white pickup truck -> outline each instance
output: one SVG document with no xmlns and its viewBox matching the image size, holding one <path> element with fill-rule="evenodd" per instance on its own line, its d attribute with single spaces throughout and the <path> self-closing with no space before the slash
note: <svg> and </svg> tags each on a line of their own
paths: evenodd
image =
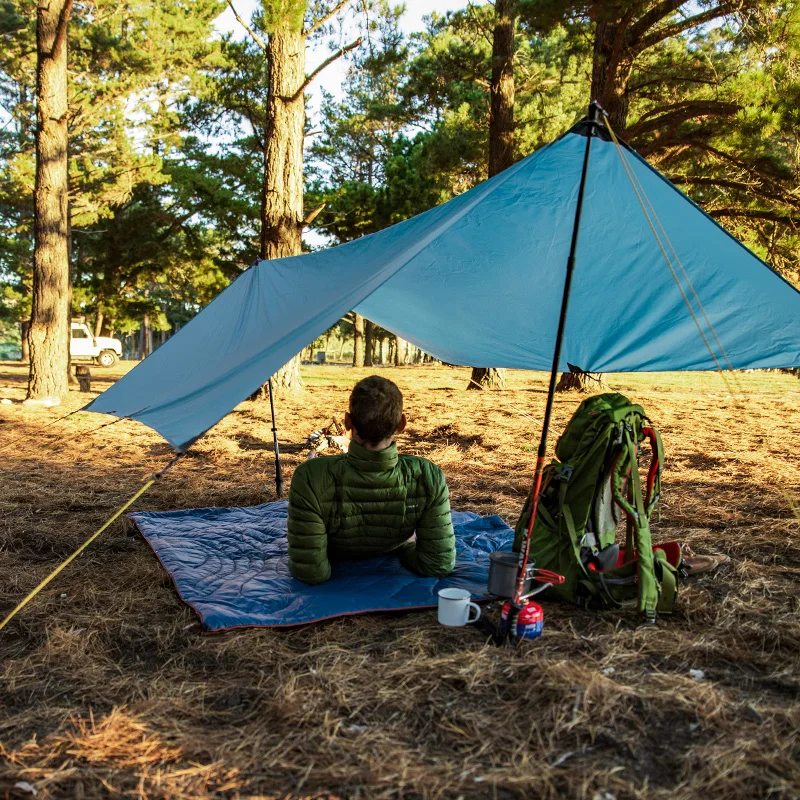
<svg viewBox="0 0 800 800">
<path fill-rule="evenodd" d="M 89 360 L 103 367 L 112 367 L 122 355 L 122 346 L 119 340 L 108 337 L 94 337 L 87 326 L 83 323 L 71 322 L 71 329 L 70 354 L 72 361 Z"/>
</svg>

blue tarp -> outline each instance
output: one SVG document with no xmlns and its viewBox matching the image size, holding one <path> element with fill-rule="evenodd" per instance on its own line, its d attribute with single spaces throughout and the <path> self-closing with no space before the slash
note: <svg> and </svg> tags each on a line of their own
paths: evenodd
<svg viewBox="0 0 800 800">
<path fill-rule="evenodd" d="M 86 407 L 91 410 L 139 420 L 162 434 L 174 446 L 184 449 L 259 387 L 271 374 L 352 308 L 439 358 L 454 364 L 546 370 L 550 368 L 586 138 L 580 126 L 481 185 L 430 211 L 354 242 L 299 257 L 260 262 L 246 271 L 176 335 Z M 800 366 L 800 294 L 632 151 L 598 137 L 593 141 L 561 364 L 596 372 L 706 370 L 716 366 L 664 258 L 622 164 L 624 159 L 638 179 L 674 251 L 675 272 L 721 367 L 750 368 Z"/>
<path fill-rule="evenodd" d="M 476 600 L 487 597 L 488 553 L 511 548 L 514 531 L 498 516 L 481 517 L 471 512 L 452 512 L 457 544 L 457 561 L 453 573 L 445 579 L 425 578 L 408 571 L 393 555 L 359 561 L 339 561 L 332 564 L 332 579 L 321 585 L 309 586 L 290 577 L 286 537 L 287 501 L 279 501 L 246 508 L 203 508 L 169 512 L 139 512 L 130 514 L 174 581 L 180 597 L 198 613 L 208 631 L 250 626 L 277 627 L 304 624 L 345 615 L 435 607 L 439 589 L 449 587 L 466 588 Z"/>
</svg>

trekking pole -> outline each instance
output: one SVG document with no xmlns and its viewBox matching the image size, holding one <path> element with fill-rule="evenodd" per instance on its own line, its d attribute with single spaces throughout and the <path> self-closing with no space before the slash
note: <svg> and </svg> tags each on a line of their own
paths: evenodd
<svg viewBox="0 0 800 800">
<path fill-rule="evenodd" d="M 268 379 L 268 390 L 270 403 L 275 459 L 275 477 L 276 491 L 278 498 L 283 498 L 283 485 L 282 472 L 280 460 L 279 444 L 278 440 L 276 422 L 273 394 L 273 390 L 271 378 Z"/>
<path fill-rule="evenodd" d="M 548 431 L 560 358 L 574 267 L 592 137 L 599 123 L 599 116 L 604 113 L 599 104 L 594 100 L 589 107 L 587 121 L 588 125 L 587 138 L 580 181 L 570 248 L 567 265 L 559 319 L 554 349 L 553 358 L 540 442 L 538 450 L 531 501 L 531 511 L 524 542 L 521 552 L 514 596 L 506 630 L 509 635 L 516 629 L 516 621 L 522 608 L 526 572 L 529 559 L 531 538 L 538 508 L 546 456 Z"/>
</svg>

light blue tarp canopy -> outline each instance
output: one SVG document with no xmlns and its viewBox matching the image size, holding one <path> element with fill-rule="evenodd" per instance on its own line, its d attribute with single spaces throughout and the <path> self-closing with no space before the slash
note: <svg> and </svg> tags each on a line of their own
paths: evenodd
<svg viewBox="0 0 800 800">
<path fill-rule="evenodd" d="M 586 139 L 586 125 L 580 126 L 481 185 L 428 212 L 356 241 L 306 255 L 257 263 L 241 275 L 185 327 L 86 408 L 144 422 L 179 449 L 187 447 L 247 397 L 288 360 L 352 309 L 441 359 L 454 364 L 550 370 Z M 748 368 L 800 366 L 800 294 L 631 150 L 598 136 L 592 142 L 574 277 L 560 364 L 595 372 L 702 370 L 717 368 L 697 324 L 723 367 Z M 622 163 L 626 159 L 654 213 L 652 221 L 696 314 L 689 311 Z"/>
</svg>

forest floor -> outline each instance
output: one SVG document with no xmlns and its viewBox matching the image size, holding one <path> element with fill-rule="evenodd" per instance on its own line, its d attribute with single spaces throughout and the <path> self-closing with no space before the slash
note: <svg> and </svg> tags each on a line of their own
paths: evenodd
<svg viewBox="0 0 800 800">
<path fill-rule="evenodd" d="M 180 601 L 167 574 L 131 524 L 115 524 L 0 632 L 0 797 L 77 798 L 116 796 L 148 798 L 558 798 L 800 798 L 800 548 L 797 501 L 800 483 L 800 380 L 780 373 L 737 374 L 735 397 L 715 374 L 609 375 L 609 385 L 643 405 L 664 437 L 667 458 L 661 517 L 654 538 L 687 541 L 695 551 L 727 553 L 732 562 L 684 584 L 675 616 L 646 628 L 628 611 L 589 612 L 545 600 L 545 636 L 510 649 L 496 648 L 473 628 L 443 629 L 434 611 L 342 618 L 295 629 L 204 633 L 195 613 Z M 85 413 L 42 430 L 43 425 L 84 404 L 89 396 L 73 391 L 65 405 L 52 409 L 24 408 L 25 368 L 6 362 L 0 366 L 0 412 L 0 617 L 8 611 L 140 486 L 145 477 L 168 462 L 171 450 L 154 432 L 130 421 L 95 430 L 108 419 Z M 447 367 L 372 369 L 306 366 L 303 395 L 280 400 L 278 412 L 287 476 L 302 459 L 305 437 L 343 411 L 353 381 L 375 370 L 395 380 L 405 393 L 410 429 L 400 438 L 401 451 L 427 456 L 445 469 L 455 509 L 501 514 L 513 526 L 531 482 L 545 394 L 545 375 L 511 371 L 507 392 L 466 392 L 467 370 Z M 136 506 L 156 510 L 213 505 L 253 505 L 272 498 L 273 470 L 268 403 L 244 402 L 206 436 Z M 560 432 L 582 397 L 572 394 L 557 397 L 552 431 Z M 100 391 L 132 365 L 93 371 Z"/>
</svg>

